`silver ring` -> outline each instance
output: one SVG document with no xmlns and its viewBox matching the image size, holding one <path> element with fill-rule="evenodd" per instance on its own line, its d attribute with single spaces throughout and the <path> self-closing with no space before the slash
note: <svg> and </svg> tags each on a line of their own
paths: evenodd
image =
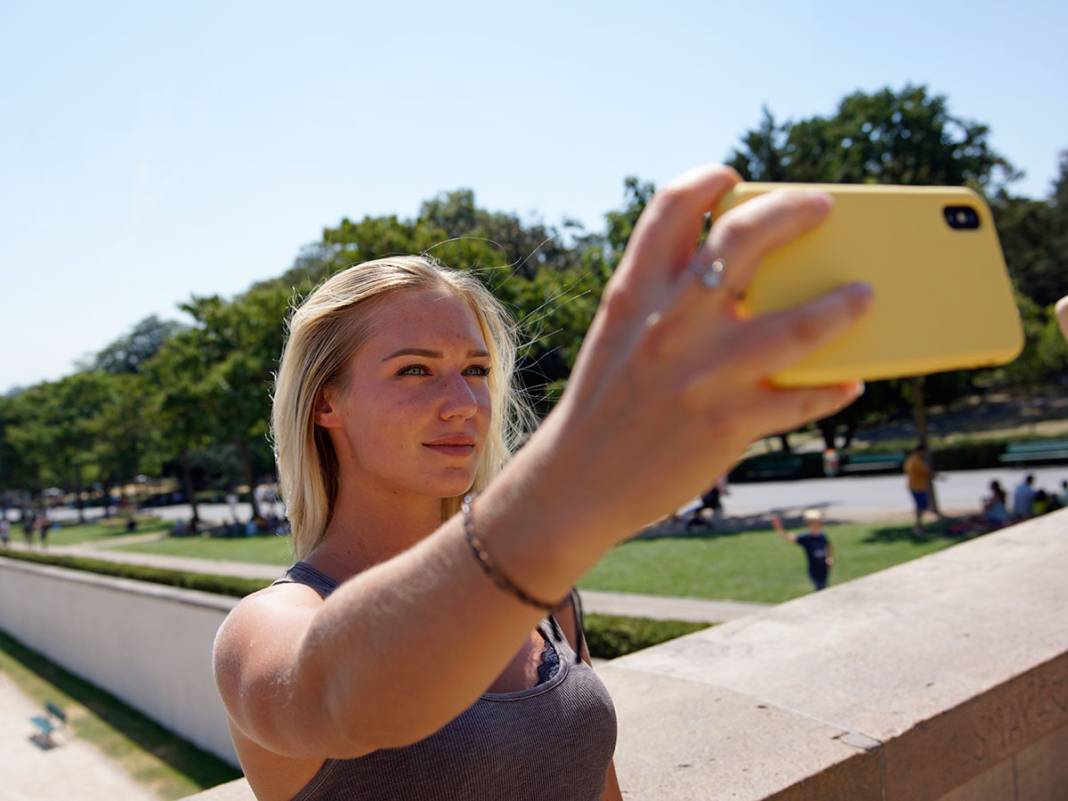
<svg viewBox="0 0 1068 801">
<path fill-rule="evenodd" d="M 725 260 L 721 258 L 717 258 L 707 265 L 701 263 L 698 259 L 693 260 L 688 268 L 697 275 L 701 286 L 705 289 L 714 290 L 718 288 L 723 284 L 727 267 Z"/>
</svg>

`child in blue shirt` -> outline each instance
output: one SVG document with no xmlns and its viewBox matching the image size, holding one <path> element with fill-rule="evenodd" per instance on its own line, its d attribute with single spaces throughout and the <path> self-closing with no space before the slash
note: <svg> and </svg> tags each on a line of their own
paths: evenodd
<svg viewBox="0 0 1068 801">
<path fill-rule="evenodd" d="M 777 534 L 786 540 L 797 544 L 804 548 L 808 563 L 808 572 L 816 590 L 821 590 L 826 587 L 829 575 L 829 568 L 834 562 L 833 546 L 823 531 L 822 514 L 818 509 L 807 509 L 803 514 L 808 532 L 798 535 L 786 531 L 779 516 L 773 514 L 771 521 Z"/>
</svg>

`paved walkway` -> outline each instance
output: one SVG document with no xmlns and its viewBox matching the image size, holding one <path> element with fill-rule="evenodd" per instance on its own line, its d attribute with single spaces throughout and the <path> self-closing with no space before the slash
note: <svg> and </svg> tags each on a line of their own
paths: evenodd
<svg viewBox="0 0 1068 801">
<path fill-rule="evenodd" d="M 829 518 L 839 521 L 866 521 L 910 518 L 913 505 L 902 474 L 884 475 L 845 475 L 830 479 L 826 478 L 733 484 L 724 500 L 726 513 L 736 519 L 752 518 L 766 520 L 770 511 L 791 511 L 813 506 L 822 507 Z M 1028 473 L 1034 473 L 1038 486 L 1058 491 L 1062 480 L 1068 479 L 1068 466 L 1028 467 L 1015 466 L 995 469 L 942 472 L 936 486 L 940 503 L 946 512 L 977 510 L 991 480 L 998 479 L 1008 492 Z M 251 506 L 246 503 L 238 503 L 233 511 L 227 504 L 199 504 L 199 511 L 204 520 L 220 524 L 236 514 L 241 521 L 249 518 Z M 144 510 L 167 519 L 188 519 L 191 513 L 188 504 Z M 76 510 L 60 509 L 49 513 L 55 519 L 76 519 Z M 100 516 L 100 509 L 87 509 L 88 517 Z M 16 519 L 17 511 L 11 508 L 7 514 L 12 521 Z M 13 527 L 13 538 L 21 533 Z M 281 511 L 281 505 L 275 507 L 276 514 Z"/>
<path fill-rule="evenodd" d="M 37 730 L 30 721 L 31 717 L 41 714 L 41 709 L 15 686 L 9 677 L 0 672 L 0 787 L 1 801 L 41 801 L 45 799 L 77 799 L 81 801 L 158 801 L 154 795 L 134 782 L 125 771 L 91 744 L 75 737 L 50 750 L 43 750 L 30 738 Z"/>
<path fill-rule="evenodd" d="M 592 613 L 695 622 L 725 622 L 750 614 L 768 606 L 763 604 L 612 592 L 582 590 L 581 595 L 585 610 Z M 117 562 L 194 572 L 272 580 L 282 575 L 282 567 L 270 565 L 117 551 L 91 544 L 74 546 L 50 546 L 46 552 L 58 555 L 71 555 Z M 39 547 L 30 549 L 23 543 L 12 543 L 12 549 L 40 551 Z"/>
</svg>

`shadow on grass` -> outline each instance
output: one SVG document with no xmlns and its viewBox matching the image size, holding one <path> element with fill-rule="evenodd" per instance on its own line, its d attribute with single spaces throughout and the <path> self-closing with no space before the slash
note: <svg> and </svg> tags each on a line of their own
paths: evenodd
<svg viewBox="0 0 1068 801">
<path fill-rule="evenodd" d="M 200 787 L 207 788 L 241 777 L 242 773 L 214 755 L 201 749 L 171 732 L 107 692 L 72 674 L 4 633 L 0 631 L 0 649 L 32 673 L 96 715 L 99 719 L 131 740 L 143 750 L 149 752 Z M 73 725 L 77 732 L 78 722 L 74 720 Z"/>
<path fill-rule="evenodd" d="M 910 542 L 916 544 L 922 544 L 937 540 L 947 540 L 958 541 L 982 533 L 978 531 L 965 533 L 954 529 L 962 523 L 962 519 L 954 518 L 946 518 L 935 523 L 927 525 L 925 531 L 919 534 L 915 531 L 912 524 L 905 524 L 889 525 L 877 528 L 873 528 L 861 542 L 865 544 L 883 544 L 901 542 Z"/>
<path fill-rule="evenodd" d="M 724 516 L 715 521 L 710 518 L 700 522 L 688 515 L 680 518 L 668 518 L 653 525 L 636 534 L 632 539 L 695 539 L 710 540 L 739 534 L 773 530 L 771 520 L 772 514 L 778 513 L 782 519 L 784 527 L 788 530 L 804 529 L 805 525 L 800 508 L 788 510 L 771 510 L 761 514 Z M 825 512 L 833 505 L 829 502 L 819 502 L 806 505 L 804 509 L 815 508 Z M 825 525 L 832 526 L 847 522 L 828 515 L 823 520 Z"/>
</svg>

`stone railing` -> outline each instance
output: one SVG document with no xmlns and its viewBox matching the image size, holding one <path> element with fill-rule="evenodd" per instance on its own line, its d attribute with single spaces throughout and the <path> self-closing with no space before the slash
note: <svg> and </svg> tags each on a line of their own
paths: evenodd
<svg viewBox="0 0 1068 801">
<path fill-rule="evenodd" d="M 1068 794 L 1068 511 L 1062 511 L 780 606 L 619 659 L 597 669 L 615 699 L 620 724 L 616 763 L 625 798 L 655 801 L 729 799 L 736 801 L 1064 801 Z M 194 796 L 197 801 L 254 801 L 246 782 L 241 779 Z M 167 624 L 158 622 L 154 634 L 128 638 L 130 649 L 109 668 L 119 673 L 145 643 L 159 648 Z M 23 640 L 8 624 L 8 562 L 0 561 L 0 624 Z M 81 609 L 60 603 L 54 611 L 76 629 Z M 173 729 L 172 719 L 149 712 Z"/>
</svg>

